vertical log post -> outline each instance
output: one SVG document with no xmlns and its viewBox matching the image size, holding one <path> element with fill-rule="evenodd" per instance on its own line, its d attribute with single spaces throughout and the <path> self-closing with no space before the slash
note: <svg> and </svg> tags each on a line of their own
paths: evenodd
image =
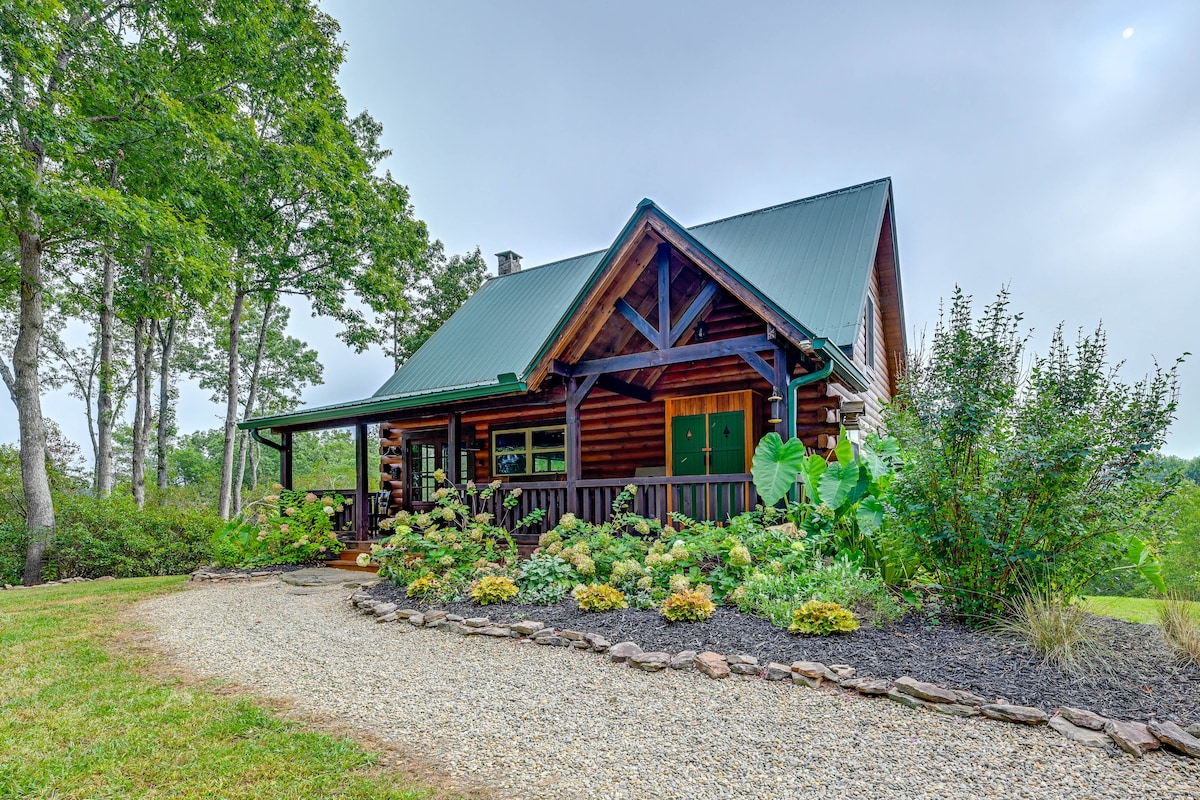
<svg viewBox="0 0 1200 800">
<path fill-rule="evenodd" d="M 369 539 L 370 490 L 368 480 L 367 424 L 360 422 L 356 424 L 356 472 L 357 508 L 354 513 L 356 533 L 359 540 Z"/>
<path fill-rule="evenodd" d="M 658 349 L 663 350 L 669 349 L 672 344 L 670 340 L 671 320 L 670 297 L 670 245 L 662 242 L 658 247 L 657 254 L 658 286 Z"/>
<path fill-rule="evenodd" d="M 566 441 L 567 479 L 567 511 L 574 514 L 579 513 L 579 501 L 577 483 L 581 475 L 581 431 L 579 409 L 579 385 L 577 377 L 569 377 L 566 383 Z"/>
<path fill-rule="evenodd" d="M 783 398 L 779 403 L 779 416 L 780 422 L 775 425 L 775 430 L 785 441 L 788 435 L 788 415 L 795 412 L 788 407 L 789 403 L 787 388 L 789 382 L 792 364 L 787 351 L 783 345 L 777 342 L 774 349 L 773 360 L 774 376 L 774 389 Z"/>
<path fill-rule="evenodd" d="M 444 467 L 447 481 L 457 486 L 462 477 L 459 473 L 461 457 L 461 420 L 459 412 L 453 411 L 448 414 L 447 433 L 447 462 Z"/>
<path fill-rule="evenodd" d="M 293 432 L 284 430 L 281 434 L 281 441 L 282 447 L 280 453 L 280 483 L 284 488 L 289 490 L 293 489 Z"/>
</svg>

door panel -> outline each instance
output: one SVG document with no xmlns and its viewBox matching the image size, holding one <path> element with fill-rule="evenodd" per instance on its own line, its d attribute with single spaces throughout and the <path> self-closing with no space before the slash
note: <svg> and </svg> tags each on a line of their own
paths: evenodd
<svg viewBox="0 0 1200 800">
<path fill-rule="evenodd" d="M 711 465 L 708 474 L 737 474 L 746 472 L 744 427 L 745 419 L 743 410 L 727 412 L 713 413 L 708 416 L 708 439 L 711 450 Z"/>
<path fill-rule="evenodd" d="M 672 475 L 703 475 L 707 473 L 706 454 L 706 415 L 677 416 L 672 419 Z"/>
</svg>

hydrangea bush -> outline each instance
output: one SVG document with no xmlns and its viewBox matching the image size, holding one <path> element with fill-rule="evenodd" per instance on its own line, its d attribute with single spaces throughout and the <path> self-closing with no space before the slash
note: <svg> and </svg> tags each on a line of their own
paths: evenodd
<svg viewBox="0 0 1200 800">
<path fill-rule="evenodd" d="M 343 496 L 331 492 L 319 496 L 315 493 L 282 489 L 278 483 L 272 487 L 277 494 L 270 494 L 248 505 L 237 518 L 215 535 L 214 544 L 218 562 L 228 566 L 251 567 L 273 564 L 299 564 L 320 561 L 341 552 L 346 546 L 338 540 L 333 524 L 334 515 L 344 509 L 348 502 Z"/>
</svg>

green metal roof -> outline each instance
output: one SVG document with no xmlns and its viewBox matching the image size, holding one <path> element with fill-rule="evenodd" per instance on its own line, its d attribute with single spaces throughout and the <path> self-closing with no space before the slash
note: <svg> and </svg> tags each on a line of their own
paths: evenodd
<svg viewBox="0 0 1200 800">
<path fill-rule="evenodd" d="M 256 428 L 302 424 L 524 390 L 524 380 L 606 264 L 643 209 L 650 207 L 708 251 L 762 299 L 811 335 L 816 345 L 834 344 L 825 350 L 850 378 L 863 379 L 838 347 L 853 344 L 861 321 L 878 237 L 891 187 L 887 178 L 684 229 L 649 201 L 643 202 L 610 248 L 488 280 L 371 398 L 247 421 L 239 427 Z"/>
</svg>

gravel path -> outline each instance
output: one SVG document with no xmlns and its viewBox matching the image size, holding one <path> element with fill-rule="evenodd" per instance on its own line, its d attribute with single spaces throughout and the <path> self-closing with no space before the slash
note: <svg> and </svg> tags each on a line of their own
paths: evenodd
<svg viewBox="0 0 1200 800">
<path fill-rule="evenodd" d="M 949 718 L 903 708 L 893 703 L 760 681 L 715 681 L 694 673 L 644 673 L 577 651 L 377 623 L 345 606 L 345 589 L 298 589 L 273 581 L 203 587 L 143 603 L 139 613 L 156 628 L 159 641 L 193 672 L 240 681 L 262 695 L 291 699 L 300 710 L 332 718 L 429 756 L 462 785 L 490 787 L 503 797 L 538 798 L 857 798 L 1200 798 L 1200 763 L 1156 751 L 1143 759 L 1080 747 L 1051 732 L 986 721 Z"/>
</svg>

